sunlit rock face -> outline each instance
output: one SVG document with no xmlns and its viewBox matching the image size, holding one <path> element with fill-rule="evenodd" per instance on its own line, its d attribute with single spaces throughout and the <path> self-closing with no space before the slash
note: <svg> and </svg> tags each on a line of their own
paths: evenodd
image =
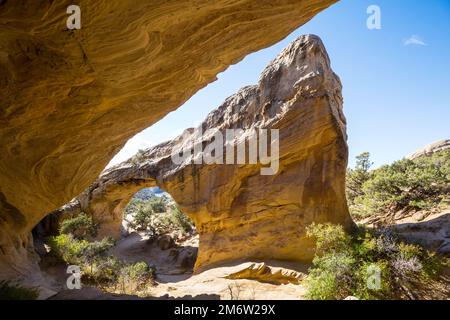
<svg viewBox="0 0 450 320">
<path fill-rule="evenodd" d="M 282 51 L 264 70 L 257 85 L 245 87 L 229 98 L 209 115 L 197 129 L 188 129 L 180 136 L 173 140 L 154 147 L 104 172 L 95 183 L 78 198 L 82 210 L 91 214 L 101 225 L 101 236 L 114 234 L 118 237 L 124 208 L 134 193 L 142 188 L 156 185 L 170 193 L 181 209 L 193 219 L 200 235 L 200 242 L 196 269 L 200 270 L 220 262 L 250 258 L 307 261 L 313 257 L 314 245 L 305 234 L 305 227 L 313 222 L 331 222 L 350 227 L 352 223 L 348 213 L 345 197 L 345 173 L 347 162 L 346 126 L 342 109 L 341 82 L 331 69 L 329 59 L 321 40 L 315 36 L 307 35 L 299 38 Z M 242 137 L 252 137 L 251 133 L 263 129 L 278 129 L 279 163 L 273 174 L 265 175 L 261 169 L 270 166 L 262 164 L 194 164 L 198 157 L 193 153 L 180 163 L 174 162 L 173 152 L 181 149 L 200 128 L 205 133 L 195 145 L 203 145 L 203 157 L 209 145 L 213 144 L 217 133 L 224 135 L 227 129 L 242 129 Z M 221 145 L 221 150 L 226 158 L 226 146 Z M 247 143 L 246 160 L 249 156 L 250 148 Z M 230 144 L 235 144 L 243 140 L 236 139 Z"/>
<path fill-rule="evenodd" d="M 145 0 L 76 0 L 81 9 L 81 30 L 69 31 L 66 27 L 66 9 L 73 1 L 28 0 L 24 1 L 0 1 L 0 249 L 0 279 L 22 274 L 29 265 L 28 255 L 30 251 L 29 232 L 46 214 L 67 202 L 91 184 L 110 160 L 133 135 L 152 124 L 182 104 L 198 90 L 216 79 L 216 75 L 252 52 L 276 43 L 337 0 L 284 0 L 275 2 L 254 0 L 151 1 Z"/>
</svg>

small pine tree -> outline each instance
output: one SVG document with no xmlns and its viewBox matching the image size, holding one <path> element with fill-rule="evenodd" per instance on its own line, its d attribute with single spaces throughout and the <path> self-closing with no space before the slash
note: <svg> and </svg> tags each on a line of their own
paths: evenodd
<svg viewBox="0 0 450 320">
<path fill-rule="evenodd" d="M 354 169 L 349 169 L 347 172 L 346 188 L 347 198 L 350 204 L 353 204 L 356 197 L 364 195 L 362 188 L 363 184 L 371 178 L 370 169 L 374 163 L 370 161 L 370 152 L 364 152 L 356 157 L 356 165 Z"/>
</svg>

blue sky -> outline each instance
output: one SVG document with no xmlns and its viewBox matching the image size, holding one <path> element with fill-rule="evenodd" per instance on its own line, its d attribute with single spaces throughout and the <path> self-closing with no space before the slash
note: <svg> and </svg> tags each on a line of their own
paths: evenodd
<svg viewBox="0 0 450 320">
<path fill-rule="evenodd" d="M 243 86 L 257 83 L 261 71 L 283 48 L 300 35 L 311 33 L 321 37 L 329 54 L 333 69 L 339 76 L 343 84 L 344 110 L 348 124 L 350 159 L 349 165 L 353 166 L 355 156 L 365 151 L 369 151 L 376 166 L 397 160 L 434 141 L 450 138 L 450 0 L 409 1 L 403 0 L 341 0 L 298 29 L 278 44 L 250 55 L 236 65 L 231 66 L 224 72 L 218 75 L 218 80 L 204 88 L 177 110 L 131 139 L 110 164 L 114 164 L 127 159 L 140 149 L 146 148 L 174 137 L 186 128 L 194 126 L 201 122 L 209 112 L 219 106 L 223 100 Z M 369 30 L 366 26 L 368 5 L 379 5 L 381 12 L 381 30 Z"/>
</svg>

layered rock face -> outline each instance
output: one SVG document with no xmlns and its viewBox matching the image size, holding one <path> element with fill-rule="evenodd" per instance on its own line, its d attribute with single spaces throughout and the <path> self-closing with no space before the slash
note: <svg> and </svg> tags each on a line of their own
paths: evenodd
<svg viewBox="0 0 450 320">
<path fill-rule="evenodd" d="M 313 257 L 314 245 L 305 235 L 305 227 L 313 222 L 331 222 L 350 227 L 352 223 L 348 213 L 345 197 L 345 172 L 347 164 L 346 127 L 342 108 L 341 83 L 331 69 L 329 59 L 321 40 L 315 36 L 307 35 L 299 38 L 287 47 L 262 73 L 258 85 L 245 87 L 229 98 L 215 110 L 211 112 L 198 128 L 186 130 L 182 135 L 171 141 L 158 145 L 103 173 L 95 183 L 78 198 L 80 210 L 90 213 L 101 224 L 100 236 L 118 234 L 125 207 L 135 192 L 142 188 L 156 185 L 170 193 L 183 212 L 192 217 L 200 236 L 199 254 L 196 264 L 197 270 L 225 261 L 250 258 L 259 259 L 273 259 L 297 261 L 309 260 Z M 278 140 L 273 140 L 279 147 L 279 165 L 270 175 L 263 172 L 270 164 L 249 163 L 251 151 L 249 139 L 262 129 L 278 130 Z M 246 146 L 246 164 L 224 164 L 228 148 L 233 147 L 237 155 L 237 145 Z M 213 153 L 207 148 L 216 141 L 218 136 L 225 136 L 228 129 L 242 129 L 240 137 L 228 141 Z M 181 162 L 174 162 L 174 155 L 183 150 L 195 151 L 196 146 L 202 147 L 203 153 L 190 152 Z M 213 163 L 198 163 L 199 157 L 214 154 Z M 275 153 L 274 143 L 268 153 Z M 205 133 L 201 136 L 196 135 L 200 130 Z"/>
<path fill-rule="evenodd" d="M 336 0 L 284 0 L 275 2 L 254 0 L 149 1 L 145 0 L 81 0 L 77 2 L 81 9 L 81 30 L 69 31 L 66 27 L 66 9 L 73 1 L 30 0 L 26 1 L 0 1 L 0 274 L 0 278 L 24 273 L 30 248 L 30 231 L 46 214 L 70 200 L 93 182 L 109 161 L 128 139 L 181 105 L 198 90 L 214 80 L 217 74 L 249 53 L 276 43 Z"/>
</svg>

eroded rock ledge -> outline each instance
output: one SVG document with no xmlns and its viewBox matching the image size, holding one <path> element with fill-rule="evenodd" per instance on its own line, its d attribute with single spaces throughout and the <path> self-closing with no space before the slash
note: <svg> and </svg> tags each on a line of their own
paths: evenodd
<svg viewBox="0 0 450 320">
<path fill-rule="evenodd" d="M 194 129 L 189 129 L 176 139 L 153 147 L 127 161 L 104 172 L 93 185 L 78 198 L 80 210 L 90 213 L 101 225 L 100 236 L 113 234 L 118 235 L 125 207 L 135 192 L 145 187 L 158 186 L 170 193 L 181 209 L 193 219 L 200 235 L 199 255 L 196 264 L 197 270 L 225 261 L 244 258 L 299 261 L 310 260 L 313 256 L 313 243 L 305 235 L 305 227 L 313 222 L 327 222 L 340 223 L 347 227 L 351 225 L 345 198 L 345 172 L 347 163 L 346 127 L 342 108 L 341 83 L 331 69 L 329 58 L 321 41 L 317 36 L 307 35 L 299 38 L 282 51 L 264 70 L 257 85 L 245 87 L 208 115 L 199 128 L 223 133 L 230 128 L 241 128 L 244 136 L 257 129 L 279 129 L 279 170 L 273 175 L 261 175 L 261 165 L 192 164 L 193 155 L 181 164 L 175 164 L 171 157 L 173 150 L 178 150 L 181 141 L 196 133 Z M 203 145 L 214 141 L 211 135 L 202 136 Z"/>
<path fill-rule="evenodd" d="M 29 274 L 30 231 L 46 214 L 67 202 L 91 184 L 110 160 L 133 135 L 152 124 L 182 104 L 198 90 L 214 80 L 217 74 L 250 53 L 276 43 L 336 0 L 289 0 L 275 1 L 246 0 L 168 1 L 120 0 L 77 0 L 81 10 L 81 31 L 67 31 L 66 25 L 68 1 L 29 0 L 25 1 L 0 1 L 0 264 L 0 278 Z"/>
<path fill-rule="evenodd" d="M 423 156 L 430 156 L 435 153 L 441 151 L 445 150 L 450 149 L 450 140 L 448 139 L 444 139 L 446 140 L 442 140 L 436 141 L 418 150 L 412 154 L 407 157 L 408 159 L 413 160 L 419 158 Z"/>
</svg>

